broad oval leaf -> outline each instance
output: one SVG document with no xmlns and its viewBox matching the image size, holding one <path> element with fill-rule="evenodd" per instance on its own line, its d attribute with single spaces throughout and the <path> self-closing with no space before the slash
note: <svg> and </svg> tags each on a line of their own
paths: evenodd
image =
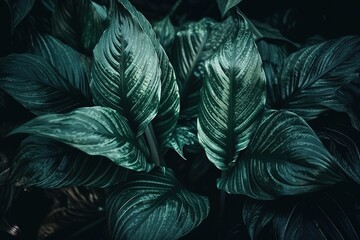
<svg viewBox="0 0 360 240">
<path fill-rule="evenodd" d="M 341 103 L 336 99 L 335 94 L 338 89 L 345 84 L 357 79 L 360 69 L 360 38 L 357 36 L 347 36 L 308 47 L 290 55 L 286 60 L 283 66 L 281 74 L 277 81 L 271 82 L 273 91 L 278 93 L 276 102 L 271 103 L 271 107 L 278 109 L 285 109 L 294 112 L 308 121 L 316 118 L 322 113 L 326 111 L 330 108 L 334 108 Z"/>
<path fill-rule="evenodd" d="M 65 79 L 42 57 L 30 54 L 13 54 L 0 59 L 0 87 L 26 108 L 35 114 L 39 115 L 52 112 L 57 113 L 67 112 L 75 108 L 90 105 L 90 103 L 78 90 L 74 88 L 70 82 Z M 21 68 L 18 66 L 24 66 Z"/>
<path fill-rule="evenodd" d="M 127 120 L 116 111 L 109 108 L 96 106 L 77 109 L 69 113 L 63 114 L 49 114 L 38 117 L 24 124 L 13 131 L 12 134 L 17 133 L 27 133 L 50 138 L 59 141 L 76 148 L 90 155 L 94 155 L 103 156 L 108 158 L 120 166 L 133 170 L 140 171 L 150 171 L 155 165 L 146 161 L 149 156 L 148 149 L 142 137 L 136 138 L 133 133 Z"/>
<path fill-rule="evenodd" d="M 159 106 L 157 114 L 152 122 L 160 148 L 163 153 L 171 134 L 175 127 L 178 119 L 180 108 L 180 101 L 179 90 L 176 81 L 174 70 L 164 50 L 160 44 L 153 29 L 150 24 L 143 15 L 132 6 L 128 0 L 124 0 L 119 2 L 137 22 L 142 29 L 149 37 L 154 47 L 159 60 L 161 72 L 160 81 L 161 79 L 161 94 Z"/>
<path fill-rule="evenodd" d="M 217 3 L 222 16 L 226 16 L 224 15 L 232 8 L 241 2 L 243 0 L 217 0 Z"/>
<path fill-rule="evenodd" d="M 136 18 L 120 5 L 117 2 L 111 18 L 109 26 L 104 33 L 96 46 L 94 50 L 94 62 L 92 70 L 92 78 L 90 86 L 93 96 L 95 104 L 116 109 L 131 122 L 133 128 L 138 136 L 142 133 L 157 113 L 159 105 L 161 91 L 160 76 L 161 72 L 160 68 L 159 59 L 155 51 L 153 44 L 148 36 L 139 25 Z"/>
<path fill-rule="evenodd" d="M 108 212 L 110 232 L 111 239 L 132 239 L 136 240 L 147 239 L 167 239 L 171 240 L 180 238 L 197 226 L 207 217 L 209 210 L 209 203 L 206 197 L 191 192 L 184 189 L 176 179 L 171 169 L 166 169 L 164 173 L 160 168 L 156 168 L 152 172 L 145 174 L 136 174 L 132 175 L 131 180 L 110 193 L 107 199 L 106 206 Z"/>
<path fill-rule="evenodd" d="M 46 189 L 67 187 L 74 186 L 99 187 L 108 187 L 123 182 L 127 179 L 129 172 L 130 171 L 117 165 L 105 157 L 91 156 L 84 153 L 72 147 L 66 145 L 60 142 L 43 137 L 31 136 L 23 140 L 15 158 L 15 165 L 12 171 L 12 180 L 17 186 L 46 188 Z"/>
<path fill-rule="evenodd" d="M 340 185 L 342 189 L 338 188 L 303 196 L 289 197 L 279 199 L 271 201 L 262 201 L 248 200 L 245 204 L 243 210 L 243 218 L 252 239 L 277 239 L 281 240 L 292 239 L 296 240 L 307 239 L 359 239 L 359 234 L 360 226 L 359 222 L 360 212 L 360 198 L 358 186 L 350 185 L 353 189 Z"/>
<path fill-rule="evenodd" d="M 51 64 L 68 82 L 73 88 L 81 92 L 85 96 L 90 99 L 89 77 L 90 75 L 90 61 L 83 55 L 79 53 L 72 48 L 66 45 L 60 41 L 49 35 L 42 35 L 38 33 L 35 33 L 32 39 L 31 43 L 32 47 L 30 53 L 40 56 L 48 60 Z"/>
<path fill-rule="evenodd" d="M 272 199 L 282 195 L 295 195 L 317 190 L 326 186 L 334 184 L 344 179 L 343 173 L 338 167 L 336 160 L 323 145 L 313 131 L 302 118 L 290 112 L 282 111 L 268 110 L 265 114 L 248 147 L 239 158 L 235 167 L 224 173 L 217 183 L 218 188 L 224 190 L 229 193 L 244 194 L 257 199 Z"/>
<path fill-rule="evenodd" d="M 247 22 L 239 15 L 236 21 L 235 29 L 230 36 L 217 53 L 212 56 L 205 64 L 205 80 L 203 88 L 199 107 L 198 128 L 198 136 L 200 144 L 203 146 L 210 161 L 214 163 L 217 168 L 225 170 L 233 166 L 240 151 L 246 148 L 255 129 L 259 118 L 264 110 L 265 104 L 265 75 L 261 65 L 262 65 L 261 59 L 254 41 L 253 35 Z"/>
<path fill-rule="evenodd" d="M 95 46 L 99 40 L 107 24 L 107 17 L 105 7 L 89 0 L 63 0 L 57 2 L 57 5 L 51 19 L 52 29 L 52 34 L 57 38 L 76 49 L 80 50 L 91 51 Z"/>
</svg>

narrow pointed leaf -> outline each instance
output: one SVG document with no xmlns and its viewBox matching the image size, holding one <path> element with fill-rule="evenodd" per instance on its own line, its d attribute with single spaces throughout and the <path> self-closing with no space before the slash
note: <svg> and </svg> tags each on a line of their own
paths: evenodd
<svg viewBox="0 0 360 240">
<path fill-rule="evenodd" d="M 172 170 L 168 169 L 164 172 L 158 168 L 147 174 L 134 174 L 129 181 L 109 194 L 107 199 L 106 206 L 108 212 L 110 232 L 111 239 L 134 239 L 138 240 L 145 239 L 167 239 L 171 240 L 180 238 L 197 226 L 207 217 L 209 210 L 209 203 L 206 197 L 188 191 L 181 186 L 174 176 Z"/>
<path fill-rule="evenodd" d="M 26 123 L 13 131 L 12 133 L 27 133 L 51 138 L 62 142 L 78 149 L 90 155 L 94 155 L 103 156 L 108 158 L 117 164 L 126 168 L 138 171 L 150 171 L 155 165 L 146 161 L 149 156 L 149 153 L 143 138 L 136 138 L 133 133 L 127 120 L 116 111 L 112 109 L 103 107 L 89 107 L 87 108 L 80 108 L 69 113 L 65 114 L 49 114 L 38 117 Z"/>
<path fill-rule="evenodd" d="M 13 0 L 9 2 L 12 2 L 12 30 L 14 30 L 19 23 L 26 17 L 33 7 L 35 2 L 35 0 Z"/>
<path fill-rule="evenodd" d="M 162 46 L 161 46 L 151 25 L 143 15 L 132 6 L 128 0 L 124 0 L 119 2 L 137 22 L 141 28 L 149 37 L 154 47 L 159 60 L 161 72 L 160 80 L 161 82 L 161 93 L 160 102 L 157 114 L 152 122 L 157 139 L 158 140 L 161 152 L 164 152 L 165 147 L 168 140 L 177 123 L 180 109 L 180 100 L 178 87 L 176 81 L 174 70 Z"/>
<path fill-rule="evenodd" d="M 217 0 L 217 3 L 222 16 L 226 16 L 224 15 L 232 8 L 241 2 L 243 0 Z"/>
<path fill-rule="evenodd" d="M 83 55 L 79 53 L 72 48 L 51 36 L 49 35 L 42 35 L 38 33 L 35 33 L 32 39 L 32 48 L 30 51 L 30 53 L 40 56 L 48 60 L 51 64 L 68 82 L 74 89 L 76 89 L 89 99 L 90 99 L 89 79 L 90 73 L 90 61 Z"/>
<path fill-rule="evenodd" d="M 26 108 L 35 114 L 39 115 L 51 112 L 58 113 L 67 112 L 78 107 L 91 105 L 88 101 L 81 93 L 81 92 L 74 88 L 70 82 L 65 79 L 44 59 L 42 57 L 30 54 L 12 54 L 8 56 L 0 59 L 0 87 Z M 24 66 L 20 68 L 19 66 Z"/>
<path fill-rule="evenodd" d="M 199 142 L 203 146 L 210 161 L 214 163 L 217 168 L 225 170 L 233 166 L 240 151 L 246 148 L 255 129 L 259 118 L 264 110 L 265 104 L 265 75 L 261 65 L 262 65 L 261 59 L 254 41 L 252 33 L 247 22 L 239 15 L 234 29 L 229 38 L 223 45 L 216 54 L 206 61 L 205 70 L 205 81 L 199 106 L 198 133 Z"/>
<path fill-rule="evenodd" d="M 340 87 L 358 78 L 360 67 L 359 59 L 360 57 L 360 38 L 356 36 L 347 36 L 308 47 L 290 55 L 283 66 L 280 78 L 275 82 L 271 82 L 272 88 L 277 89 L 278 94 L 276 103 L 273 103 L 271 107 L 279 109 L 285 109 L 294 112 L 308 121 L 316 118 L 322 113 L 340 104 L 336 99 L 335 94 Z"/>
<path fill-rule="evenodd" d="M 343 173 L 339 168 L 336 161 L 324 146 L 319 139 L 305 121 L 298 116 L 290 112 L 270 110 L 266 112 L 248 147 L 238 160 L 236 166 L 228 171 L 219 179 L 217 184 L 218 188 L 224 190 L 229 193 L 244 194 L 257 199 L 272 199 L 282 195 L 292 195 L 305 193 L 317 190 L 336 183 L 344 179 Z"/>
<path fill-rule="evenodd" d="M 152 43 L 148 36 L 139 25 L 136 19 L 119 4 L 116 4 L 109 26 L 104 33 L 96 46 L 94 50 L 94 63 L 92 71 L 92 79 L 90 85 L 95 104 L 102 106 L 110 107 L 118 111 L 130 121 L 137 135 L 141 134 L 157 113 L 159 105 L 161 91 L 160 78 L 161 71 L 160 69 L 159 60 Z"/>
<path fill-rule="evenodd" d="M 101 187 L 108 187 L 123 182 L 127 179 L 129 172 L 130 171 L 117 165 L 105 157 L 91 156 L 71 147 L 54 140 L 42 137 L 30 136 L 23 141 L 15 158 L 16 164 L 12 174 L 12 180 L 17 186 L 46 188 L 46 189 L 67 187 L 74 186 Z"/>
<path fill-rule="evenodd" d="M 278 240 L 293 239 L 297 240 L 304 239 L 358 239 L 360 226 L 358 220 L 360 216 L 359 206 L 360 206 L 358 186 L 351 186 L 356 188 L 352 190 L 345 186 L 341 186 L 342 189 L 338 188 L 298 197 L 288 197 L 270 201 L 262 201 L 248 200 L 245 204 L 243 210 L 243 218 L 246 226 L 252 239 L 280 239 Z"/>
</svg>

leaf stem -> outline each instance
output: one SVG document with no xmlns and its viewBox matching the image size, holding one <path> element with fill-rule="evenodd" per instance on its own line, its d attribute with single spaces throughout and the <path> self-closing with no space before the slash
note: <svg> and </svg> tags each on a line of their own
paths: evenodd
<svg viewBox="0 0 360 240">
<path fill-rule="evenodd" d="M 151 158 L 157 166 L 160 166 L 161 164 L 160 156 L 159 155 L 158 146 L 154 131 L 151 123 L 146 127 L 145 131 L 145 135 L 150 149 Z"/>
</svg>

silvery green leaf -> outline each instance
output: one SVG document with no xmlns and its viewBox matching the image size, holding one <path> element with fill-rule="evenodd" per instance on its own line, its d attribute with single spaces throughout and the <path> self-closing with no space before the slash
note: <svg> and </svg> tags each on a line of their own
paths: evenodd
<svg viewBox="0 0 360 240">
<path fill-rule="evenodd" d="M 100 187 L 106 187 L 118 184 L 126 180 L 130 171 L 117 165 L 105 157 L 95 156 L 88 155 L 74 148 L 57 141 L 43 137 L 34 136 L 30 136 L 22 142 L 15 158 L 15 166 L 12 172 L 12 180 L 17 186 L 45 188 L 47 189 L 68 187 L 73 186 Z"/>
<path fill-rule="evenodd" d="M 336 97 L 336 93 L 341 87 L 350 82 L 359 78 L 360 62 L 360 38 L 357 36 L 348 36 L 325 42 L 308 47 L 292 54 L 285 60 L 280 77 L 275 81 L 269 82 L 270 88 L 276 95 L 276 100 L 272 100 L 271 107 L 278 109 L 285 109 L 293 112 L 304 118 L 307 121 L 314 119 L 329 109 L 338 109 L 342 103 Z"/>
<path fill-rule="evenodd" d="M 103 156 L 108 158 L 117 164 L 125 168 L 137 171 L 150 171 L 155 165 L 146 161 L 149 157 L 149 152 L 145 143 L 145 140 L 141 137 L 136 138 L 131 129 L 128 121 L 120 114 L 115 110 L 109 108 L 96 106 L 96 107 L 79 108 L 69 113 L 63 114 L 49 114 L 38 117 L 24 124 L 13 131 L 12 134 L 17 133 L 27 133 L 50 138 L 59 141 L 76 148 L 90 155 L 97 156 Z"/>
<path fill-rule="evenodd" d="M 344 177 L 343 173 L 337 164 L 336 160 L 328 151 L 313 131 L 302 118 L 293 113 L 284 111 L 269 110 L 265 114 L 252 139 L 247 148 L 240 156 L 235 167 L 224 173 L 217 183 L 218 188 L 224 190 L 229 193 L 241 194 L 245 194 L 257 199 L 272 199 L 284 195 L 292 195 L 301 194 L 314 191 L 336 183 L 342 181 Z"/>
<path fill-rule="evenodd" d="M 0 87 L 26 108 L 35 114 L 39 115 L 47 113 L 60 113 L 70 111 L 78 107 L 92 105 L 80 91 L 80 89 L 76 89 L 71 82 L 61 76 L 58 72 L 50 63 L 40 56 L 29 54 L 12 54 L 0 59 Z M 74 69 L 78 67 L 77 65 L 73 65 Z"/>
<path fill-rule="evenodd" d="M 224 15 L 232 8 L 241 2 L 243 0 L 217 0 L 217 3 L 222 16 L 226 16 Z"/>
<path fill-rule="evenodd" d="M 187 145 L 191 145 L 197 142 L 198 142 L 197 136 L 194 132 L 190 125 L 189 127 L 185 125 L 183 126 L 180 125 L 176 127 L 171 136 L 168 143 L 168 147 L 174 149 L 181 157 L 185 158 L 183 152 L 183 147 Z"/>
<path fill-rule="evenodd" d="M 207 216 L 209 212 L 209 202 L 207 198 L 198 194 L 190 192 L 182 187 L 175 177 L 171 169 L 165 169 L 164 173 L 160 168 L 156 168 L 152 172 L 144 174 L 133 174 L 130 179 L 123 185 L 110 192 L 107 198 L 106 205 L 111 239 L 145 240 L 152 239 L 166 239 L 171 240 L 178 239 L 186 234 L 199 225 Z"/>
<path fill-rule="evenodd" d="M 210 161 L 214 163 L 216 167 L 222 170 L 226 170 L 234 165 L 240 151 L 246 148 L 255 129 L 258 121 L 265 107 L 265 77 L 260 56 L 254 41 L 253 35 L 247 22 L 238 14 L 235 26 L 229 37 L 215 54 L 205 62 L 205 80 L 199 106 L 198 131 L 199 142 L 203 146 Z"/>
<path fill-rule="evenodd" d="M 160 76 L 161 72 L 158 55 L 156 54 L 155 49 L 149 37 L 140 26 L 136 18 L 132 15 L 124 8 L 120 4 L 116 3 L 116 7 L 113 13 L 108 27 L 105 31 L 94 50 L 94 61 L 92 71 L 92 77 L 90 86 L 93 96 L 95 104 L 101 106 L 110 107 L 118 111 L 129 120 L 137 136 L 144 132 L 149 123 L 151 122 L 157 113 L 159 106 L 161 90 Z"/>
</svg>

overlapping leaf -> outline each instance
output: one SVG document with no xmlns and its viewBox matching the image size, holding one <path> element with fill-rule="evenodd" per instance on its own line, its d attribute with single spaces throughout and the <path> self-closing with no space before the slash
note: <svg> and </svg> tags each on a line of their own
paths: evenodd
<svg viewBox="0 0 360 240">
<path fill-rule="evenodd" d="M 107 24 L 106 20 L 107 16 L 105 7 L 89 0 L 65 0 L 58 2 L 52 17 L 52 34 L 56 37 L 74 48 L 81 50 L 86 50 L 90 51 L 94 48 L 101 36 Z"/>
<path fill-rule="evenodd" d="M 72 48 L 66 45 L 60 41 L 49 35 L 42 35 L 38 33 L 35 33 L 32 39 L 31 43 L 32 47 L 30 53 L 40 56 L 48 60 L 53 67 L 62 75 L 73 88 L 80 92 L 90 100 L 89 78 L 90 74 L 90 61 L 83 55 L 79 53 Z"/>
<path fill-rule="evenodd" d="M 0 59 L 0 87 L 26 108 L 35 114 L 39 115 L 51 112 L 57 113 L 66 112 L 78 107 L 91 105 L 90 104 L 87 99 L 73 86 L 71 82 L 64 78 L 43 58 L 39 56 L 30 54 L 12 54 L 8 56 Z"/>
<path fill-rule="evenodd" d="M 305 121 L 298 116 L 289 112 L 271 110 L 266 112 L 247 149 L 240 155 L 235 167 L 226 172 L 218 181 L 217 186 L 229 193 L 244 194 L 257 199 L 272 199 L 282 195 L 295 195 L 317 190 L 340 181 L 344 178 L 342 171 L 338 167 L 336 160 L 323 145 L 319 139 Z"/>
<path fill-rule="evenodd" d="M 271 103 L 271 107 L 279 109 L 285 109 L 296 113 L 306 120 L 312 120 L 330 108 L 336 108 L 340 103 L 335 96 L 336 91 L 342 86 L 358 78 L 360 67 L 359 61 L 360 55 L 360 38 L 355 36 L 347 36 L 305 48 L 297 52 L 290 55 L 283 66 L 281 74 L 277 81 L 271 82 L 271 89 L 277 89 L 278 93 L 276 103 Z"/>
<path fill-rule="evenodd" d="M 106 158 L 88 155 L 76 149 L 61 143 L 44 137 L 30 136 L 23 141 L 15 159 L 16 163 L 12 178 L 16 185 L 20 186 L 29 187 L 33 186 L 46 189 L 67 187 L 72 186 L 103 187 L 111 186 L 125 181 L 130 171 L 117 165 Z"/>
<path fill-rule="evenodd" d="M 258 201 L 250 200 L 245 203 L 243 210 L 243 218 L 252 239 L 280 239 L 278 240 L 293 239 L 297 240 L 304 239 L 358 239 L 360 227 L 358 220 L 360 216 L 359 207 L 359 192 L 355 190 L 334 189 L 326 191 L 323 191 L 306 196 L 295 198 L 283 198 L 272 201 Z M 356 188 L 359 186 L 350 185 Z"/>
<path fill-rule="evenodd" d="M 149 37 L 142 29 L 137 21 L 138 20 L 119 4 L 116 4 L 116 8 L 113 12 L 109 26 L 104 33 L 96 46 L 94 50 L 94 63 L 92 71 L 92 79 L 90 85 L 95 104 L 102 106 L 110 107 L 117 110 L 128 119 L 137 135 L 141 134 L 157 113 L 159 105 L 161 91 L 160 76 L 161 72 L 160 67 L 159 60 L 154 47 Z"/>
<path fill-rule="evenodd" d="M 165 173 L 158 168 L 147 174 L 133 174 L 131 180 L 109 194 L 106 204 L 109 217 L 109 225 L 112 239 L 134 239 L 138 240 L 145 239 L 177 239 L 191 231 L 194 228 L 208 215 L 209 209 L 209 203 L 206 197 L 190 192 L 184 189 L 175 178 L 173 172 L 167 168 Z"/>
<path fill-rule="evenodd" d="M 206 61 L 205 70 L 205 81 L 199 107 L 198 130 L 198 135 L 199 141 L 205 149 L 207 155 L 210 161 L 214 163 L 219 169 L 225 170 L 234 165 L 240 151 L 246 148 L 255 129 L 259 118 L 264 110 L 265 104 L 265 75 L 261 65 L 262 65 L 261 59 L 254 41 L 253 35 L 247 22 L 238 14 L 236 21 L 235 28 L 229 37 L 216 54 Z"/>
<path fill-rule="evenodd" d="M 103 107 L 88 107 L 86 108 L 80 108 L 65 114 L 49 114 L 38 117 L 26 123 L 13 131 L 12 133 L 28 133 L 51 138 L 62 142 L 78 149 L 90 155 L 94 155 L 103 156 L 108 158 L 117 164 L 126 168 L 138 171 L 150 171 L 155 165 L 146 161 L 149 156 L 148 150 L 142 137 L 135 138 L 127 120 L 116 111 L 112 109 Z"/>
<path fill-rule="evenodd" d="M 232 8 L 241 2 L 243 0 L 217 0 L 217 3 L 220 11 L 223 17 L 231 8 Z"/>
<path fill-rule="evenodd" d="M 169 52 L 174 41 L 176 32 L 175 33 L 175 28 L 173 24 L 171 22 L 170 17 L 165 17 L 165 18 L 153 24 L 153 28 L 156 35 L 159 40 L 159 42 L 166 51 Z"/>
<path fill-rule="evenodd" d="M 138 11 L 126 0 L 120 2 L 121 4 L 128 12 L 138 23 L 141 28 L 149 37 L 154 47 L 159 60 L 161 72 L 160 81 L 161 79 L 161 95 L 160 102 L 157 114 L 152 122 L 162 153 L 170 136 L 175 127 L 176 123 L 178 119 L 180 108 L 179 90 L 176 81 L 174 70 L 164 50 L 160 44 L 150 24 L 144 16 Z"/>
</svg>

